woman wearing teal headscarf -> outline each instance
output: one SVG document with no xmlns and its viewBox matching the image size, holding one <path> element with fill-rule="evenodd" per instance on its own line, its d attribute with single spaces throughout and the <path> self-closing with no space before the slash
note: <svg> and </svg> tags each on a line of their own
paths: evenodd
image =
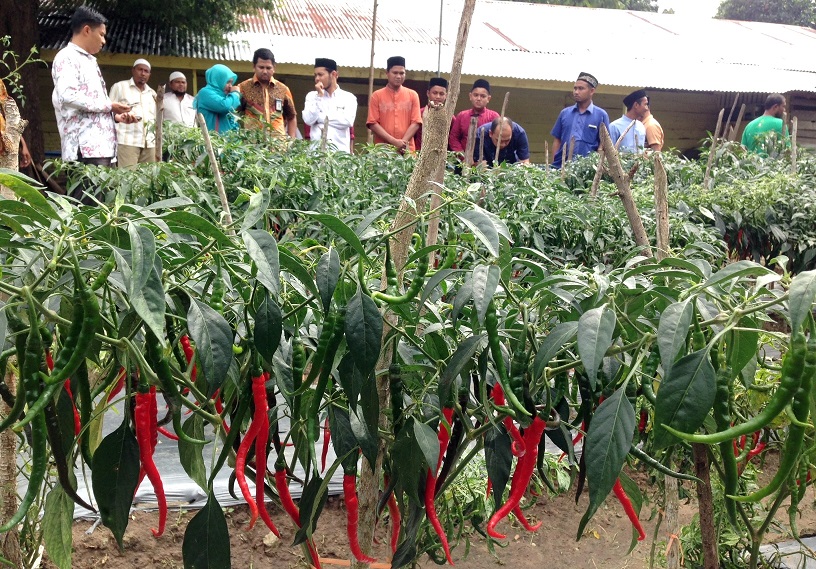
<svg viewBox="0 0 816 569">
<path fill-rule="evenodd" d="M 240 106 L 240 96 L 239 89 L 235 84 L 238 78 L 228 67 L 222 64 L 217 64 L 205 71 L 206 86 L 199 91 L 194 102 L 194 108 L 204 116 L 208 130 L 221 133 L 236 129 L 238 125 L 234 112 Z"/>
</svg>

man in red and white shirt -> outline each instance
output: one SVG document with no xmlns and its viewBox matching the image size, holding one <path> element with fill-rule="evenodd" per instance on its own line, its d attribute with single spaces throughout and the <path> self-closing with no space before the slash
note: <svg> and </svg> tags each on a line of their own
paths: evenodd
<svg viewBox="0 0 816 569">
<path fill-rule="evenodd" d="M 55 56 L 52 67 L 52 76 L 55 86 L 52 96 L 61 142 L 63 160 L 97 165 L 110 166 L 116 155 L 117 148 L 115 122 L 132 123 L 138 119 L 130 113 L 130 106 L 109 100 L 105 83 L 95 57 L 105 44 L 107 20 L 100 13 L 81 5 L 74 13 L 70 21 L 72 36 L 71 42 Z M 75 192 L 75 197 L 82 198 L 83 188 L 79 187 Z"/>
<path fill-rule="evenodd" d="M 494 119 L 499 118 L 499 113 L 487 108 L 491 99 L 490 84 L 486 79 L 477 79 L 474 83 L 469 94 L 469 99 L 471 103 L 471 108 L 460 112 L 454 118 L 449 137 L 449 150 L 459 153 L 463 156 L 466 147 L 471 118 L 477 117 L 477 129 L 485 124 L 491 123 Z"/>
</svg>

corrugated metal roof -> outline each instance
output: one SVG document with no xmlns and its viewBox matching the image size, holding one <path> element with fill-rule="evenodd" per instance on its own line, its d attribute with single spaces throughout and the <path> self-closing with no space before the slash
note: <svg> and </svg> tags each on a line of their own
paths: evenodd
<svg viewBox="0 0 816 569">
<path fill-rule="evenodd" d="M 496 0 L 477 0 L 463 68 L 464 74 L 522 79 L 572 82 L 580 69 L 594 73 L 602 84 L 684 90 L 737 92 L 816 91 L 816 30 L 795 26 L 684 17 L 679 15 L 572 7 Z M 274 14 L 266 12 L 245 19 L 245 30 L 229 36 L 228 47 L 216 48 L 191 41 L 185 44 L 151 36 L 136 23 L 110 24 L 108 50 L 162 55 L 175 49 L 183 56 L 246 62 L 257 47 L 271 47 L 279 63 L 311 65 L 316 57 L 333 57 L 343 67 L 368 68 L 373 0 L 284 0 Z M 440 4 L 442 12 L 441 73 L 449 72 L 462 6 L 461 0 L 413 0 L 408 5 L 402 0 L 379 0 L 375 65 L 383 66 L 388 55 L 405 55 L 409 71 L 435 72 L 437 68 Z"/>
</svg>

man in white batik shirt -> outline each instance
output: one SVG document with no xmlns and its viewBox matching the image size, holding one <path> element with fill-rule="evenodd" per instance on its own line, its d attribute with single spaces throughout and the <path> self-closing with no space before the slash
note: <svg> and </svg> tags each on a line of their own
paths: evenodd
<svg viewBox="0 0 816 569">
<path fill-rule="evenodd" d="M 315 90 L 308 93 L 306 97 L 302 116 L 304 123 L 310 126 L 310 139 L 317 144 L 321 141 L 326 117 L 329 119 L 327 137 L 328 142 L 338 150 L 347 153 L 351 153 L 351 132 L 354 126 L 357 108 L 357 100 L 355 95 L 340 88 L 337 83 L 338 76 L 337 65 L 335 61 L 327 58 L 316 58 L 315 63 Z"/>
</svg>

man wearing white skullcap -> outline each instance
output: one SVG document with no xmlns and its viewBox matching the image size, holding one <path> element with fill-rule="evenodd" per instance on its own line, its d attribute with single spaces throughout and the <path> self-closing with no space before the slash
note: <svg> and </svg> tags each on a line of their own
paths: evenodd
<svg viewBox="0 0 816 569">
<path fill-rule="evenodd" d="M 138 58 L 132 66 L 132 79 L 118 82 L 113 85 L 110 92 L 110 97 L 112 101 L 130 105 L 133 113 L 137 118 L 137 122 L 130 124 L 117 123 L 116 127 L 118 148 L 118 164 L 119 168 L 133 167 L 138 163 L 156 162 L 154 133 L 156 113 L 156 92 L 147 85 L 151 72 L 151 65 L 146 59 Z"/>
<path fill-rule="evenodd" d="M 190 127 L 195 126 L 195 116 L 196 112 L 193 106 L 194 97 L 187 93 L 187 81 L 185 75 L 181 72 L 175 71 L 170 74 L 167 86 L 168 88 L 164 96 L 164 120 L 181 124 Z"/>
</svg>

